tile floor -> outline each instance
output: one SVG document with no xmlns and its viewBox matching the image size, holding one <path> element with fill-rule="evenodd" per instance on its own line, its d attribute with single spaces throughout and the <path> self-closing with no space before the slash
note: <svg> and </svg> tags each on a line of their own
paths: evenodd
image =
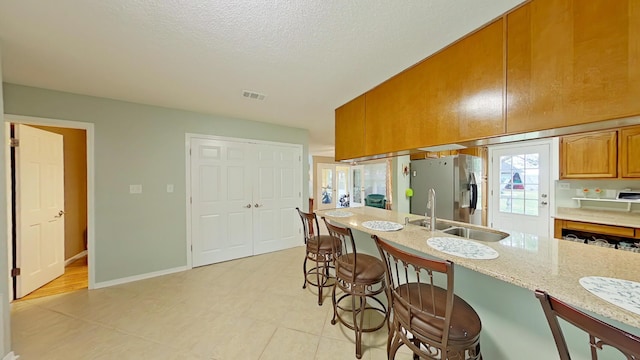
<svg viewBox="0 0 640 360">
<path fill-rule="evenodd" d="M 329 323 L 332 316 L 330 296 L 326 296 L 322 307 L 317 305 L 317 293 L 314 287 L 302 288 L 302 263 L 304 248 L 298 247 L 282 251 L 193 269 L 188 271 L 92 291 L 84 290 L 14 303 L 11 310 L 12 350 L 23 360 L 74 359 L 195 359 L 235 360 L 268 359 L 355 359 L 354 335 L 350 329 Z M 379 331 L 365 336 L 363 343 L 363 359 L 386 359 L 386 327 Z M 395 358 L 403 360 L 412 358 L 405 348 Z"/>
</svg>

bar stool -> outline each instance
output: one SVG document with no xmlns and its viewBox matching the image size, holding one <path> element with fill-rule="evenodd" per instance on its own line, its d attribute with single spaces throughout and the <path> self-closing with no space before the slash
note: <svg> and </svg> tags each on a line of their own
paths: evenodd
<svg viewBox="0 0 640 360">
<path fill-rule="evenodd" d="M 306 289 L 307 283 L 318 288 L 318 305 L 322 306 L 323 298 L 323 288 L 328 287 L 332 287 L 333 283 L 328 280 L 334 277 L 330 275 L 330 270 L 337 254 L 334 249 L 341 249 L 336 240 L 329 235 L 320 235 L 319 224 L 315 213 L 307 213 L 303 212 L 298 208 L 296 208 L 301 218 L 303 224 L 305 245 L 306 249 L 305 258 L 303 264 L 304 283 L 302 288 Z M 307 271 L 307 260 L 315 261 L 315 266 Z"/>
<path fill-rule="evenodd" d="M 454 294 L 454 267 L 453 262 L 430 260 L 402 251 L 373 235 L 372 236 L 385 263 L 389 297 L 393 314 L 387 342 L 388 359 L 394 359 L 399 346 L 406 345 L 414 354 L 414 359 L 482 359 L 479 342 L 481 327 L 481 321 L 474 309 L 466 302 Z M 434 285 L 434 273 L 444 274 L 446 278 L 446 288 Z"/>
<path fill-rule="evenodd" d="M 323 217 L 330 235 L 337 240 L 341 250 L 335 250 L 339 255 L 335 259 L 336 279 L 332 294 L 332 299 L 334 314 L 330 324 L 334 325 L 339 322 L 348 328 L 355 331 L 356 356 L 359 360 L 362 356 L 362 334 L 379 330 L 388 322 L 388 315 L 387 307 L 376 297 L 381 294 L 385 294 L 385 270 L 383 262 L 376 257 L 367 254 L 357 253 L 356 246 L 351 229 L 332 225 Z M 385 316 L 381 321 L 365 327 L 364 320 L 366 311 L 376 311 Z M 344 293 L 337 299 L 336 292 L 338 288 Z M 342 313 L 351 314 L 351 319 L 347 319 Z"/>
<path fill-rule="evenodd" d="M 547 292 L 540 290 L 536 290 L 535 295 L 541 303 L 542 307 L 556 344 L 558 351 L 561 360 L 569 360 L 571 359 L 567 345 L 558 321 L 558 317 L 581 329 L 588 333 L 591 351 L 591 359 L 598 360 L 597 350 L 602 349 L 605 344 L 617 349 L 628 359 L 640 359 L 640 338 L 625 331 L 603 322 L 551 296 Z"/>
</svg>

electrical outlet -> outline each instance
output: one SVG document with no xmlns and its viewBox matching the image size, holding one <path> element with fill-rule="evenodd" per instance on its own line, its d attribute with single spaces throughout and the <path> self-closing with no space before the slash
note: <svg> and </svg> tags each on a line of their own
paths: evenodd
<svg viewBox="0 0 640 360">
<path fill-rule="evenodd" d="M 138 194 L 142 193 L 142 186 L 141 184 L 137 184 L 135 185 L 130 185 L 130 194 Z"/>
<path fill-rule="evenodd" d="M 570 184 L 571 183 L 561 182 L 557 185 L 559 185 L 559 189 L 569 190 L 570 188 Z"/>
<path fill-rule="evenodd" d="M 174 185 L 172 184 L 167 184 L 166 189 L 167 193 L 173 193 L 174 191 Z"/>
</svg>

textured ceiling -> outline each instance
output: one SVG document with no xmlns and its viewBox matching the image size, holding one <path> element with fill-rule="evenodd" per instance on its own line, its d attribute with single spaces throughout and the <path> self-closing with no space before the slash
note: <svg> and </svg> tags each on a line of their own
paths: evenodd
<svg viewBox="0 0 640 360">
<path fill-rule="evenodd" d="M 0 1 L 0 39 L 2 47 L 4 81 L 50 89 L 305 128 L 310 131 L 310 151 L 315 154 L 332 154 L 334 139 L 334 109 L 520 3 L 523 0 L 287 0 L 226 0 L 55 0 Z M 252 101 L 241 96 L 244 89 L 268 95 L 264 101 Z"/>
</svg>

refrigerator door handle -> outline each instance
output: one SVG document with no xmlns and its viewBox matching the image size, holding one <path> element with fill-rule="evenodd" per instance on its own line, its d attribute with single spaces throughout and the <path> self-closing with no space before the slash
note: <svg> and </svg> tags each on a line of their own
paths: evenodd
<svg viewBox="0 0 640 360">
<path fill-rule="evenodd" d="M 470 184 L 471 195 L 470 200 L 470 214 L 474 214 L 477 207 L 478 193 L 478 191 L 477 184 Z"/>
</svg>

